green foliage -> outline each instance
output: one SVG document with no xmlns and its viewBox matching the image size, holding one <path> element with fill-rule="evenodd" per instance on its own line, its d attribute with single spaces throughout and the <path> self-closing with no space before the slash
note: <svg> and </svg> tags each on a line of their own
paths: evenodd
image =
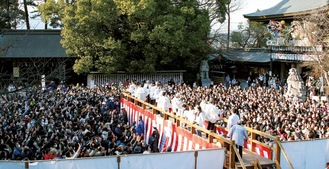
<svg viewBox="0 0 329 169">
<path fill-rule="evenodd" d="M 241 22 L 238 26 L 238 31 L 236 31 L 232 32 L 231 37 L 231 41 L 234 47 L 241 48 L 258 48 L 265 47 L 266 45 L 266 41 L 269 37 L 269 35 L 266 30 L 266 25 L 260 22 L 248 22 L 247 26 L 243 26 Z"/>
<path fill-rule="evenodd" d="M 213 10 L 215 13 L 215 18 L 221 23 L 222 23 L 226 20 L 226 16 L 229 11 L 227 10 L 229 10 L 228 6 L 231 2 L 231 0 L 210 0 L 210 2 L 213 1 L 215 1 L 215 5 L 213 6 Z"/>
<path fill-rule="evenodd" d="M 53 28 L 62 27 L 63 27 L 61 20 L 62 20 L 64 13 L 65 8 L 75 3 L 75 0 L 47 0 L 46 2 L 41 4 L 38 6 L 38 10 L 41 14 L 42 18 L 42 21 L 45 22 L 49 23 Z"/>
<path fill-rule="evenodd" d="M 1 2 L 0 0 L 0 29 L 13 29 L 17 28 L 17 26 L 23 22 L 24 18 L 25 15 L 23 10 L 19 9 L 19 4 L 17 0 L 5 0 L 7 1 L 2 0 Z"/>
<path fill-rule="evenodd" d="M 157 70 L 182 69 L 197 71 L 201 60 L 205 59 L 209 51 L 209 46 L 207 43 L 207 37 L 210 31 L 210 24 L 208 12 L 199 8 L 197 0 L 107 0 L 80 0 L 71 5 L 66 5 L 62 20 L 64 27 L 62 31 L 63 40 L 61 42 L 66 49 L 68 54 L 81 57 L 76 62 L 74 66 L 75 73 L 87 73 L 91 71 L 96 71 L 109 73 L 117 71 L 152 73 Z"/>
</svg>

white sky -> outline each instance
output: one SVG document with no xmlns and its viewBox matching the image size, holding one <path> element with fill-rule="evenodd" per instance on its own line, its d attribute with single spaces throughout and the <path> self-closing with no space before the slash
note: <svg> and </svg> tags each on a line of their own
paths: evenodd
<svg viewBox="0 0 329 169">
<path fill-rule="evenodd" d="M 237 30 L 237 28 L 238 24 L 242 22 L 245 23 L 247 22 L 247 19 L 244 18 L 243 15 L 244 14 L 252 13 L 257 11 L 257 9 L 262 10 L 272 7 L 282 1 L 283 0 L 234 0 L 241 2 L 242 6 L 243 7 L 239 10 L 231 14 L 231 30 Z M 227 29 L 227 26 L 224 26 L 228 23 L 224 23 L 223 30 L 220 31 L 226 33 Z"/>
<path fill-rule="evenodd" d="M 251 13 L 256 11 L 257 9 L 262 10 L 269 8 L 277 4 L 283 0 L 237 0 L 235 1 L 239 1 L 243 4 L 241 9 L 231 14 L 231 30 L 235 30 L 237 29 L 237 25 L 241 22 L 245 23 L 247 21 L 246 20 L 243 16 L 243 14 L 246 14 Z M 30 28 L 33 29 L 44 29 L 44 24 L 39 17 L 35 19 L 31 19 L 30 22 Z M 20 29 L 26 29 L 26 27 L 25 26 Z M 32 11 L 32 9 L 28 9 L 31 11 Z M 223 30 L 224 32 L 226 31 L 224 30 Z M 52 27 L 47 27 L 50 28 Z"/>
<path fill-rule="evenodd" d="M 233 13 L 232 18 L 232 22 L 240 22 L 245 20 L 243 16 L 243 14 L 246 14 L 251 13 L 257 11 L 257 9 L 262 10 L 267 9 L 277 4 L 283 0 L 240 0 L 241 3 L 245 5 L 242 6 L 242 9 Z"/>
</svg>

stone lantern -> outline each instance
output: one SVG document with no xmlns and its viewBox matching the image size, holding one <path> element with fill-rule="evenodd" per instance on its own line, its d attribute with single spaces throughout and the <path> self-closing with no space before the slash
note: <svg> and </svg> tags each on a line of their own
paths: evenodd
<svg viewBox="0 0 329 169">
<path fill-rule="evenodd" d="M 209 68 L 208 61 L 206 60 L 202 60 L 200 67 L 200 75 L 201 85 L 203 86 L 207 86 L 209 87 L 211 83 L 211 79 L 209 77 Z"/>
</svg>

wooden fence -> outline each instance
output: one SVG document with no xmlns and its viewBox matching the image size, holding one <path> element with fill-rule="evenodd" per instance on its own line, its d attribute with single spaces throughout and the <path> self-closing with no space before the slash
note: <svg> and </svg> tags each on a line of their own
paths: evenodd
<svg viewBox="0 0 329 169">
<path fill-rule="evenodd" d="M 119 84 L 120 82 L 125 83 L 126 80 L 131 81 L 131 80 L 135 80 L 141 82 L 145 80 L 149 80 L 150 82 L 155 81 L 157 81 L 163 84 L 167 84 L 171 79 L 173 79 L 175 83 L 182 83 L 183 81 L 183 73 L 186 71 L 180 70 L 176 71 L 158 71 L 154 74 L 128 74 L 122 73 L 112 74 L 92 73 L 89 74 L 87 78 L 87 85 L 90 87 L 94 87 L 95 85 L 99 86 L 103 85 L 107 83 L 112 83 Z"/>
<path fill-rule="evenodd" d="M 164 120 L 171 118 L 175 121 L 176 125 L 179 127 L 182 122 L 191 128 L 190 133 L 195 134 L 197 129 L 208 135 L 207 141 L 210 143 L 220 142 L 221 145 L 227 149 L 226 154 L 226 161 L 223 168 L 231 169 L 236 168 L 235 158 L 237 158 L 242 168 L 246 168 L 243 161 L 238 153 L 234 150 L 235 146 L 235 142 L 215 133 L 193 123 L 192 123 L 185 119 L 163 110 L 155 106 L 140 100 L 132 96 L 128 93 L 122 93 L 121 98 L 131 102 L 145 109 L 149 109 L 153 114 L 157 114 L 161 111 Z M 274 156 L 273 160 L 275 164 L 275 168 L 280 168 L 280 160 L 281 162 L 280 156 L 281 152 L 282 152 L 291 169 L 294 169 L 290 160 L 288 156 L 283 148 L 279 139 L 279 137 L 272 136 L 262 132 L 246 127 L 247 130 L 250 135 L 250 141 L 252 146 L 251 151 L 255 152 L 255 148 L 252 143 L 259 144 L 259 145 L 268 146 L 256 140 L 256 135 L 266 138 L 270 139 L 274 141 L 275 147 L 269 147 L 272 151 L 273 156 Z M 216 125 L 217 128 L 221 128 L 222 126 Z M 227 130 L 225 127 L 220 130 Z"/>
</svg>

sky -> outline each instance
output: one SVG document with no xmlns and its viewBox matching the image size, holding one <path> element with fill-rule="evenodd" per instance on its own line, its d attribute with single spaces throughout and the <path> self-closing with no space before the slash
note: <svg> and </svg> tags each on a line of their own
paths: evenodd
<svg viewBox="0 0 329 169">
<path fill-rule="evenodd" d="M 235 1 L 240 1 L 242 4 L 242 8 L 239 10 L 231 14 L 231 26 L 232 24 L 231 30 L 235 30 L 237 29 L 237 25 L 241 22 L 246 23 L 247 20 L 243 17 L 243 14 L 246 14 L 251 13 L 256 11 L 257 9 L 262 10 L 269 8 L 277 4 L 283 0 L 237 0 Z M 35 19 L 31 19 L 30 21 L 31 29 L 44 29 L 44 24 L 41 20 L 41 18 L 37 18 Z M 24 26 L 20 28 L 22 29 L 26 29 L 26 27 Z M 32 9 L 29 9 L 29 11 L 32 11 Z M 39 0 L 34 0 L 37 1 L 41 1 Z"/>
<path fill-rule="evenodd" d="M 247 19 L 246 19 L 242 16 L 245 14 L 256 12 L 258 9 L 261 10 L 267 9 L 272 7 L 282 1 L 283 0 L 237 0 L 235 1 L 240 1 L 242 5 L 241 9 L 231 14 L 231 30 L 237 30 L 237 27 L 239 23 L 247 23 Z M 225 32 L 226 32 L 226 28 L 222 30 Z M 228 23 L 223 23 L 226 24 Z"/>
<path fill-rule="evenodd" d="M 241 10 L 234 12 L 232 16 L 232 22 L 238 22 L 245 21 L 243 14 L 247 14 L 250 13 L 255 12 L 258 10 L 256 9 L 262 10 L 267 9 L 274 6 L 275 5 L 282 1 L 283 0 L 240 0 L 240 1 L 243 5 L 241 9 Z"/>
</svg>

